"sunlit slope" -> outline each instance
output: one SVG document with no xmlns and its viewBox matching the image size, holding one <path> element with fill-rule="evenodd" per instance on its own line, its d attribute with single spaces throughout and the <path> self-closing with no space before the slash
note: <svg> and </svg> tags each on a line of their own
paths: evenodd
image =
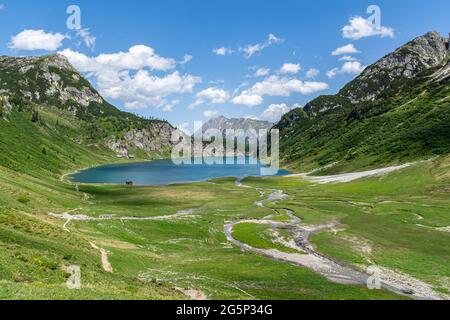
<svg viewBox="0 0 450 320">
<path fill-rule="evenodd" d="M 304 170 L 340 162 L 334 167 L 333 172 L 343 172 L 355 169 L 379 166 L 426 158 L 450 152 L 450 115 L 449 54 L 446 44 L 447 39 L 442 38 L 438 33 L 429 33 L 414 40 L 365 69 L 362 74 L 345 86 L 336 96 L 322 96 L 310 102 L 302 109 L 296 109 L 285 115 L 276 127 L 280 129 L 282 154 L 285 161 L 292 167 Z"/>
</svg>

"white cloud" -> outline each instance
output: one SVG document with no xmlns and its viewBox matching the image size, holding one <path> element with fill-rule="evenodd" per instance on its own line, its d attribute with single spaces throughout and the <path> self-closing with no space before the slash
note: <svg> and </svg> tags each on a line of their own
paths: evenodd
<svg viewBox="0 0 450 320">
<path fill-rule="evenodd" d="M 225 56 L 234 53 L 234 50 L 225 47 L 221 47 L 219 48 L 213 49 L 213 53 L 220 56 Z"/>
<path fill-rule="evenodd" d="M 217 117 L 219 114 L 219 112 L 215 110 L 205 110 L 203 114 L 205 118 L 209 118 L 208 119 Z"/>
<path fill-rule="evenodd" d="M 259 119 L 267 121 L 274 123 L 278 122 L 284 114 L 288 113 L 291 109 L 290 107 L 289 107 L 285 104 L 272 104 L 260 115 Z"/>
<path fill-rule="evenodd" d="M 332 52 L 332 56 L 336 56 L 348 54 L 352 54 L 359 53 L 360 51 L 356 49 L 354 45 L 353 44 L 349 44 L 338 48 Z"/>
<path fill-rule="evenodd" d="M 282 43 L 284 40 L 275 36 L 274 34 L 269 34 L 267 39 L 265 42 L 249 45 L 246 46 L 240 49 L 244 54 L 245 58 L 249 58 L 267 48 L 272 45 Z"/>
<path fill-rule="evenodd" d="M 301 68 L 300 64 L 286 63 L 280 68 L 279 72 L 282 74 L 297 74 L 301 69 Z"/>
<path fill-rule="evenodd" d="M 306 74 L 306 78 L 313 78 L 317 77 L 320 73 L 320 71 L 318 69 L 312 68 L 308 70 Z"/>
<path fill-rule="evenodd" d="M 27 29 L 12 37 L 8 47 L 12 49 L 29 51 L 40 50 L 50 51 L 54 51 L 58 49 L 62 46 L 62 41 L 67 37 L 59 33 L 48 33 L 43 30 L 33 30 Z"/>
<path fill-rule="evenodd" d="M 91 34 L 89 29 L 87 28 L 81 28 L 77 30 L 76 34 L 83 39 L 83 41 L 88 48 L 92 50 L 95 48 L 96 42 L 96 37 L 92 35 Z"/>
<path fill-rule="evenodd" d="M 270 69 L 266 68 L 259 68 L 259 70 L 258 68 L 253 76 L 256 77 L 264 77 L 269 75 L 270 73 Z"/>
<path fill-rule="evenodd" d="M 129 109 L 140 109 L 152 106 L 162 109 L 166 111 L 171 111 L 176 104 L 176 100 L 168 101 L 170 95 L 179 94 L 192 93 L 195 85 L 201 82 L 201 78 L 187 74 L 183 75 L 176 71 L 160 76 L 151 75 L 150 70 L 168 71 L 176 66 L 176 62 L 172 59 L 161 57 L 155 53 L 153 49 L 142 45 L 131 47 L 127 53 L 122 52 L 110 54 L 102 54 L 95 57 L 90 57 L 78 52 L 68 49 L 58 52 L 63 55 L 81 72 L 86 73 L 95 79 L 98 88 L 100 92 L 105 98 L 117 100 L 123 102 L 125 107 Z"/>
<path fill-rule="evenodd" d="M 233 104 L 251 106 L 257 106 L 263 103 L 263 99 L 260 95 L 252 94 L 249 91 L 245 90 L 239 95 L 233 98 L 231 101 Z"/>
<path fill-rule="evenodd" d="M 174 59 L 162 57 L 155 53 L 153 48 L 143 45 L 137 45 L 132 47 L 126 52 L 121 52 L 109 54 L 101 54 L 96 57 L 90 57 L 67 48 L 59 53 L 67 57 L 76 68 L 83 72 L 96 72 L 107 69 L 110 70 L 139 70 L 143 68 L 148 68 L 154 70 L 164 71 L 175 68 L 176 62 Z"/>
<path fill-rule="evenodd" d="M 192 61 L 193 57 L 192 55 L 186 54 L 185 54 L 182 61 L 179 62 L 179 64 L 184 65 L 182 64 L 186 64 L 191 61 Z"/>
<path fill-rule="evenodd" d="M 326 76 L 330 79 L 334 78 L 338 73 L 339 72 L 339 68 L 334 68 L 330 70 L 326 73 Z"/>
<path fill-rule="evenodd" d="M 275 76 L 271 76 L 261 82 L 257 83 L 253 86 L 251 90 L 254 94 L 274 96 L 280 96 L 287 97 L 291 95 L 291 93 L 299 93 L 303 95 L 311 94 L 328 88 L 327 84 L 319 82 L 304 82 L 300 80 L 296 79 L 292 79 L 284 77 Z"/>
<path fill-rule="evenodd" d="M 6 9 L 6 6 L 4 4 L 0 4 L 0 10 L 2 10 Z"/>
<path fill-rule="evenodd" d="M 215 87 L 211 87 L 197 93 L 195 102 L 189 106 L 189 109 L 193 109 L 196 107 L 205 103 L 218 104 L 222 104 L 226 103 L 229 99 L 230 98 L 230 94 L 226 91 L 222 89 Z"/>
<path fill-rule="evenodd" d="M 239 95 L 232 99 L 231 103 L 252 106 L 263 104 L 263 96 L 273 96 L 288 97 L 293 93 L 298 93 L 304 95 L 308 95 L 320 91 L 328 89 L 328 84 L 321 82 L 302 81 L 295 78 L 280 77 L 275 75 L 267 78 L 262 81 L 255 84 L 249 89 L 245 90 Z"/>
<path fill-rule="evenodd" d="M 338 59 L 341 61 L 357 61 L 358 59 L 354 57 L 347 55 L 345 55 L 341 57 Z"/>
<path fill-rule="evenodd" d="M 370 21 L 359 16 L 354 17 L 350 18 L 349 24 L 343 27 L 342 32 L 343 37 L 347 39 L 358 40 L 362 38 L 374 36 L 387 37 L 394 38 L 394 31 L 392 27 L 377 26 Z"/>
<path fill-rule="evenodd" d="M 342 73 L 356 74 L 360 74 L 366 67 L 367 66 L 363 66 L 359 61 L 355 61 L 353 62 L 345 62 L 342 67 L 341 70 Z"/>
<path fill-rule="evenodd" d="M 332 78 L 333 78 L 338 74 L 352 74 L 357 75 L 361 73 L 361 72 L 367 67 L 363 65 L 358 61 L 348 61 L 343 64 L 340 68 L 335 68 L 327 72 L 327 77 L 331 79 Z"/>
</svg>

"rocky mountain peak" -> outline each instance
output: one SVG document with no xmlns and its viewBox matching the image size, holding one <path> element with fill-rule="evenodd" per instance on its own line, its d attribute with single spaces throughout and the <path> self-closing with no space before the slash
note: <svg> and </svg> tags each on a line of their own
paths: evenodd
<svg viewBox="0 0 450 320">
<path fill-rule="evenodd" d="M 272 123 L 265 121 L 258 120 L 246 118 L 234 118 L 230 119 L 223 116 L 219 116 L 210 120 L 203 125 L 203 132 L 204 132 L 210 129 L 217 129 L 221 131 L 228 130 L 236 130 L 241 129 L 245 131 L 251 129 L 257 130 L 264 129 L 270 129 L 273 125 Z"/>
<path fill-rule="evenodd" d="M 21 104 L 40 104 L 44 103 L 64 108 L 72 111 L 75 115 L 82 108 L 86 108 L 92 103 L 102 104 L 104 101 L 98 93 L 90 84 L 70 63 L 64 56 L 57 54 L 37 57 L 0 57 L 0 91 L 3 95 L 13 97 L 24 102 Z"/>
<path fill-rule="evenodd" d="M 443 37 L 437 32 L 430 32 L 426 34 L 418 37 L 384 57 L 364 70 L 358 77 L 347 85 L 339 94 L 339 96 L 348 99 L 352 104 L 356 104 L 364 102 L 373 102 L 380 98 L 395 94 L 402 90 L 408 81 L 416 78 L 422 74 L 445 65 L 449 59 L 448 39 Z"/>
<path fill-rule="evenodd" d="M 419 155 L 441 154 L 450 151 L 449 136 L 450 129 L 448 124 L 450 87 L 450 61 L 449 38 L 443 37 L 437 32 L 430 32 L 416 38 L 369 66 L 357 77 L 346 85 L 338 94 L 319 97 L 310 102 L 302 109 L 295 109 L 286 114 L 277 125 L 283 141 L 281 147 L 282 151 L 290 158 L 307 163 L 313 161 L 321 165 L 325 165 L 334 161 L 353 161 L 357 159 L 370 159 L 366 156 L 370 153 L 372 158 L 381 162 L 398 156 L 415 158 Z"/>
</svg>

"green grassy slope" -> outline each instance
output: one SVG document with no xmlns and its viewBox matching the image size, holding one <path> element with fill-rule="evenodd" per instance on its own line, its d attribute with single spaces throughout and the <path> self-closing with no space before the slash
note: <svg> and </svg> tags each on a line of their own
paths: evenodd
<svg viewBox="0 0 450 320">
<path fill-rule="evenodd" d="M 19 170 L 13 166 L 0 168 L 0 260 L 0 298 L 99 299 L 131 298 L 144 299 L 180 299 L 184 297 L 174 288 L 192 288 L 203 291 L 211 299 L 394 299 L 400 298 L 387 292 L 371 291 L 362 287 L 335 284 L 308 270 L 243 252 L 227 243 L 222 229 L 226 221 L 266 217 L 272 211 L 259 208 L 253 203 L 261 198 L 256 190 L 235 187 L 233 179 L 220 179 L 213 182 L 163 187 L 139 187 L 80 185 L 76 186 L 59 180 L 59 174 L 76 168 L 115 159 L 106 151 L 75 145 L 57 130 L 30 122 L 28 113 L 20 113 L 14 130 L 11 123 L 3 123 L 3 129 L 16 136 L 18 141 L 27 141 L 26 134 L 35 131 L 48 149 L 47 155 L 43 154 L 40 147 L 30 150 L 32 157 L 18 154 Z M 338 219 L 346 230 L 336 234 L 322 233 L 314 236 L 313 241 L 320 251 L 344 262 L 365 265 L 369 263 L 348 238 L 364 239 L 374 244 L 370 262 L 405 272 L 432 284 L 445 293 L 445 282 L 449 275 L 446 266 L 449 260 L 446 246 L 448 235 L 432 228 L 447 226 L 449 159 L 445 158 L 391 175 L 381 180 L 368 179 L 343 185 L 314 186 L 302 180 L 282 178 L 248 179 L 245 183 L 270 189 L 279 188 L 290 194 L 290 199 L 278 206 L 292 209 L 309 224 L 324 223 Z M 195 214 L 173 220 L 147 221 L 73 221 L 67 224 L 68 232 L 62 228 L 66 221 L 49 217 L 48 212 L 63 213 L 74 209 L 71 214 L 83 214 L 95 217 L 107 215 L 140 217 L 170 215 L 181 210 L 196 209 Z M 70 265 L 80 265 L 82 272 L 82 291 L 68 290 L 65 286 L 67 274 L 63 269 Z M 265 235 L 265 230 L 250 229 L 238 236 L 265 247 L 271 246 L 271 239 Z M 99 252 L 90 246 L 90 241 L 107 250 L 114 273 L 103 272 Z M 2 144 L 5 159 L 14 159 L 12 149 Z M 74 147 L 79 154 L 74 163 L 71 158 Z M 21 145 L 11 140 L 16 152 Z M 426 218 L 419 222 L 413 212 Z M 419 223 L 430 228 L 415 225 Z"/>
<path fill-rule="evenodd" d="M 406 169 L 381 177 L 367 178 L 343 184 L 313 185 L 298 178 L 278 178 L 266 180 L 249 180 L 244 183 L 256 186 L 281 188 L 290 195 L 289 200 L 280 202 L 278 206 L 292 208 L 307 224 L 320 224 L 339 220 L 338 233 L 325 232 L 314 235 L 312 241 L 318 251 L 340 261 L 359 267 L 377 265 L 412 276 L 431 285 L 439 292 L 450 294 L 450 249 L 448 245 L 450 241 L 448 208 L 450 208 L 450 177 L 448 173 L 450 168 L 450 157 L 446 156 L 422 163 Z"/>
<path fill-rule="evenodd" d="M 412 160 L 429 158 L 435 155 L 450 153 L 450 90 L 449 79 L 437 76 L 449 67 L 448 62 L 449 57 L 446 51 L 435 52 L 437 46 L 444 46 L 442 41 L 437 34 L 429 34 L 418 38 L 371 66 L 334 96 L 322 96 L 310 102 L 302 109 L 296 109 L 285 115 L 276 127 L 280 129 L 282 156 L 289 167 L 300 170 L 306 170 L 339 162 L 330 172 L 344 172 L 350 170 L 402 163 Z M 436 55 L 437 62 L 431 66 L 425 64 L 414 45 L 431 52 L 430 56 Z M 402 75 L 416 68 L 412 77 Z"/>
</svg>

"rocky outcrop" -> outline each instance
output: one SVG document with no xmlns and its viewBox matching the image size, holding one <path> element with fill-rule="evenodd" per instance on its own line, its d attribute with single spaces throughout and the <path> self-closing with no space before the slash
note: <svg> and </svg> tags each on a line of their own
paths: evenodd
<svg viewBox="0 0 450 320">
<path fill-rule="evenodd" d="M 170 124 L 161 122 L 153 124 L 145 129 L 133 129 L 127 132 L 121 137 L 112 137 L 106 141 L 106 146 L 117 154 L 118 157 L 133 157 L 133 151 L 140 150 L 144 152 L 149 156 L 169 154 L 172 146 L 171 139 L 172 133 L 174 129 Z"/>
<path fill-rule="evenodd" d="M 316 165 L 323 166 L 336 162 L 340 163 L 361 161 L 357 166 L 371 158 L 371 163 L 388 163 L 394 159 L 415 159 L 421 156 L 433 154 L 442 154 L 450 151 L 448 98 L 450 94 L 450 62 L 449 39 L 442 37 L 438 32 L 430 32 L 413 40 L 369 66 L 357 77 L 346 85 L 338 94 L 318 97 L 301 109 L 295 109 L 286 114 L 276 126 L 280 131 L 281 142 L 280 149 L 287 163 L 297 161 L 312 167 Z"/>
<path fill-rule="evenodd" d="M 11 73 L 15 72 L 14 77 L 5 77 L 4 81 L 0 84 L 0 90 L 8 90 L 10 95 L 20 95 L 25 99 L 37 103 L 52 100 L 57 100 L 65 103 L 69 102 L 75 105 L 79 105 L 83 107 L 87 107 L 92 103 L 103 103 L 103 98 L 92 88 L 88 82 L 83 79 L 65 57 L 60 55 L 51 55 L 42 57 L 27 57 L 23 58 L 9 57 L 0 57 L 0 69 L 2 72 Z"/>
<path fill-rule="evenodd" d="M 420 74 L 434 68 L 442 66 L 447 60 L 449 53 L 447 49 L 447 39 L 442 37 L 438 32 L 431 32 L 417 38 L 388 55 L 364 70 L 361 75 L 344 88 L 338 95 L 348 99 L 353 104 L 357 104 L 363 102 L 374 101 L 390 91 L 398 89 L 398 86 L 414 78 Z"/>
<path fill-rule="evenodd" d="M 35 112 L 47 107 L 52 110 L 61 109 L 68 112 L 61 112 L 58 116 L 70 117 L 69 122 L 77 120 L 83 128 L 88 128 L 85 136 L 78 137 L 77 141 L 83 141 L 89 145 L 97 145 L 102 144 L 116 153 L 118 157 L 129 157 L 140 150 L 139 156 L 165 155 L 169 153 L 171 148 L 170 140 L 173 128 L 168 122 L 153 119 L 149 120 L 119 110 L 105 101 L 86 79 L 76 70 L 64 56 L 56 54 L 42 57 L 25 57 L 21 58 L 0 56 L 0 102 L 2 117 L 11 112 L 13 108 L 26 112 Z"/>
<path fill-rule="evenodd" d="M 225 130 L 242 130 L 246 131 L 252 129 L 257 131 L 261 129 L 269 129 L 274 125 L 271 123 L 266 121 L 262 121 L 246 118 L 235 118 L 231 119 L 221 116 L 210 120 L 204 124 L 202 129 L 204 133 L 205 132 L 210 129 L 216 129 L 222 132 Z"/>
</svg>

